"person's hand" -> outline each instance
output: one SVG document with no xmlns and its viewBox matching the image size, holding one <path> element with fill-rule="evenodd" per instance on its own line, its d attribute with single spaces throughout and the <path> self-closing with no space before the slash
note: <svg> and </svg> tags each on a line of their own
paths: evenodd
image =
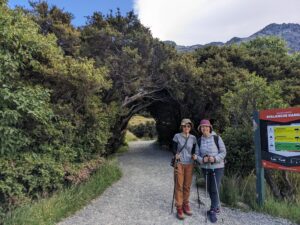
<svg viewBox="0 0 300 225">
<path fill-rule="evenodd" d="M 176 160 L 179 160 L 180 158 L 180 154 L 176 154 L 175 157 Z"/>
<path fill-rule="evenodd" d="M 206 163 L 210 162 L 209 161 L 209 157 L 208 156 L 204 156 L 203 158 L 203 162 Z"/>
<path fill-rule="evenodd" d="M 208 159 L 210 163 L 215 163 L 215 157 L 211 156 L 209 156 L 209 159 Z"/>
<path fill-rule="evenodd" d="M 193 160 L 197 160 L 197 155 L 195 154 L 193 154 L 192 158 Z"/>
</svg>

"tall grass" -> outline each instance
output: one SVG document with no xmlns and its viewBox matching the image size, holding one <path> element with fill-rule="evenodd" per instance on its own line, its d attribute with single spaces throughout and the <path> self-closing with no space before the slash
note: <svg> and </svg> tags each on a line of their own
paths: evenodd
<svg viewBox="0 0 300 225">
<path fill-rule="evenodd" d="M 225 176 L 222 182 L 220 193 L 221 201 L 228 205 L 235 207 L 238 205 L 238 202 L 242 202 L 246 204 L 251 208 L 257 211 L 284 218 L 288 219 L 300 225 L 300 205 L 298 201 L 290 202 L 283 200 L 276 200 L 272 195 L 267 185 L 266 187 L 266 199 L 264 204 L 261 208 L 256 202 L 256 178 L 254 174 L 250 174 L 247 178 L 241 178 L 234 175 L 232 176 Z"/>
<path fill-rule="evenodd" d="M 287 201 L 277 201 L 273 198 L 267 198 L 262 208 L 257 208 L 258 211 L 261 211 L 272 215 L 277 216 L 284 218 L 290 219 L 290 220 L 295 222 L 298 224 L 300 224 L 300 204 L 298 203 L 291 203 Z"/>
<path fill-rule="evenodd" d="M 261 207 L 257 204 L 256 199 L 256 178 L 253 170 L 250 175 L 244 178 L 238 177 L 237 175 L 225 176 L 223 177 L 222 184 L 220 190 L 220 195 L 221 201 L 227 205 L 234 207 L 240 207 L 240 202 L 244 203 L 250 207 L 253 210 L 271 215 L 288 219 L 300 225 L 300 199 L 299 186 L 297 190 L 298 194 L 295 201 L 290 202 L 286 200 L 276 200 L 271 193 L 271 191 L 266 184 L 266 197 L 264 205 Z M 195 168 L 195 173 L 197 177 L 197 185 L 205 189 L 205 181 L 202 174 L 201 170 Z M 291 173 L 290 178 L 295 184 L 299 184 L 299 176 Z"/>
<path fill-rule="evenodd" d="M 223 202 L 231 206 L 235 207 L 239 201 L 240 196 L 239 195 L 239 190 L 238 183 L 236 178 L 238 177 L 234 176 L 232 177 L 224 177 L 222 183 L 220 190 L 220 197 L 222 201 Z"/>
<path fill-rule="evenodd" d="M 57 223 L 62 219 L 72 214 L 83 207 L 93 199 L 100 195 L 105 189 L 121 177 L 122 174 L 115 159 L 105 162 L 100 168 L 87 182 L 75 187 L 68 188 L 58 193 L 47 199 L 43 199 L 37 202 L 21 207 L 6 215 L 3 221 L 3 224 L 10 225 L 48 225 Z"/>
</svg>

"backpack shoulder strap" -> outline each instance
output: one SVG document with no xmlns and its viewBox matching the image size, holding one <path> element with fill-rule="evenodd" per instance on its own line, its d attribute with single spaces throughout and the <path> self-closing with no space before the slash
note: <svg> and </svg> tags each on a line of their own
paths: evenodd
<svg viewBox="0 0 300 225">
<path fill-rule="evenodd" d="M 201 144 L 201 135 L 198 140 L 198 145 L 200 150 Z"/>
<path fill-rule="evenodd" d="M 220 150 L 219 147 L 219 136 L 217 135 L 213 135 L 215 144 L 216 144 L 218 151 Z"/>
</svg>

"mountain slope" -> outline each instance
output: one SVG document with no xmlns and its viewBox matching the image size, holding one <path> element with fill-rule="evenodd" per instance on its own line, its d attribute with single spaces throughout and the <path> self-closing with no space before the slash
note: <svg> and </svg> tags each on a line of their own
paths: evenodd
<svg viewBox="0 0 300 225">
<path fill-rule="evenodd" d="M 171 43 L 176 46 L 176 49 L 180 52 L 189 52 L 193 51 L 198 48 L 202 48 L 202 47 L 215 45 L 220 46 L 224 45 L 239 44 L 243 42 L 246 42 L 256 38 L 256 37 L 269 36 L 275 36 L 279 37 L 283 39 L 287 42 L 287 45 L 291 52 L 300 51 L 300 24 L 288 23 L 278 24 L 272 23 L 261 30 L 248 37 L 243 38 L 235 37 L 231 39 L 227 42 L 226 43 L 218 42 L 214 42 L 203 45 L 197 44 L 199 45 L 186 46 L 176 45 L 176 43 L 174 42 L 168 41 L 165 43 Z"/>
</svg>

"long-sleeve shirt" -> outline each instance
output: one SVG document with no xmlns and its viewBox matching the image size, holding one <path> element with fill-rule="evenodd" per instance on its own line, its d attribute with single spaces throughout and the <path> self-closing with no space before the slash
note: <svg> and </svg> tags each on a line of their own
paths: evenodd
<svg viewBox="0 0 300 225">
<path fill-rule="evenodd" d="M 212 133 L 210 136 L 206 137 L 202 136 L 198 139 L 198 143 L 200 147 L 199 155 L 198 153 L 197 156 L 197 160 L 201 165 L 202 168 L 213 169 L 219 168 L 223 168 L 224 166 L 224 161 L 226 154 L 226 148 L 224 143 L 221 137 L 219 135 L 218 140 L 219 149 L 218 149 L 214 140 L 214 137 L 215 133 Z M 204 155 L 205 157 L 206 155 L 215 157 L 216 161 L 215 163 L 208 163 L 204 164 L 203 159 Z"/>
<path fill-rule="evenodd" d="M 181 152 L 180 153 L 180 163 L 185 164 L 189 164 L 193 163 L 192 156 L 192 154 L 199 154 L 199 148 L 198 146 L 196 137 L 193 135 L 189 134 L 189 137 L 187 142 L 185 146 Z M 179 153 L 179 152 L 185 144 L 187 137 L 185 137 L 183 133 L 176 133 L 173 139 L 174 144 L 173 145 L 173 154 Z"/>
</svg>

